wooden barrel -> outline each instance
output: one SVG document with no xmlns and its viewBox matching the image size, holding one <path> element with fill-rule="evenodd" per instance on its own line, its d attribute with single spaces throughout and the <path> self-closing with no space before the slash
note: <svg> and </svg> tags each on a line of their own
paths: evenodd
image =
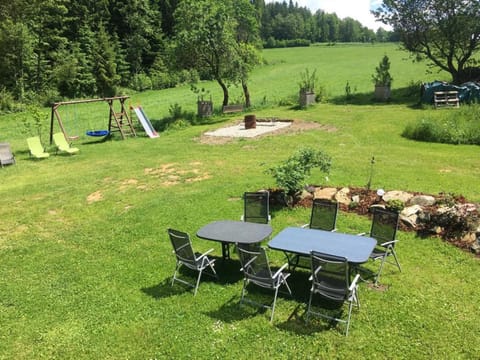
<svg viewBox="0 0 480 360">
<path fill-rule="evenodd" d="M 255 129 L 256 127 L 256 115 L 245 115 L 244 117 L 245 129 Z"/>
</svg>

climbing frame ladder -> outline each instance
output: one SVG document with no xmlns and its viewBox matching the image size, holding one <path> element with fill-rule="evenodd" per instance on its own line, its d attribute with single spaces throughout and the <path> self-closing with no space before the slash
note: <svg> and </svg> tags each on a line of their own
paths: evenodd
<svg viewBox="0 0 480 360">
<path fill-rule="evenodd" d="M 126 136 L 131 136 L 135 137 L 136 133 L 130 116 L 129 117 L 125 104 L 125 100 L 129 97 L 118 97 L 112 98 L 105 99 L 108 103 L 110 108 L 109 119 L 109 129 L 108 129 L 110 133 L 115 132 L 120 132 L 122 139 L 125 139 Z M 115 109 L 114 100 L 119 100 L 120 104 L 120 110 L 118 113 Z"/>
</svg>

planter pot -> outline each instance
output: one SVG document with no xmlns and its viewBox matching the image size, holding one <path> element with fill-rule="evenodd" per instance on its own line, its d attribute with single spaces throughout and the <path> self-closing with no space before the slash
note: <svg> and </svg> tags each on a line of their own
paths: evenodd
<svg viewBox="0 0 480 360">
<path fill-rule="evenodd" d="M 315 93 L 313 92 L 309 92 L 301 90 L 299 93 L 299 102 L 301 107 L 306 107 L 310 105 L 315 103 Z"/>
<path fill-rule="evenodd" d="M 256 116 L 254 115 L 245 115 L 244 117 L 245 129 L 255 129 L 256 127 Z"/>
<path fill-rule="evenodd" d="M 206 101 L 201 100 L 197 101 L 197 113 L 199 117 L 207 117 L 212 116 L 213 112 L 213 102 L 211 101 Z"/>
<path fill-rule="evenodd" d="M 391 94 L 390 87 L 391 86 L 380 86 L 376 85 L 374 95 L 376 100 L 383 101 L 385 101 L 389 99 Z"/>
</svg>

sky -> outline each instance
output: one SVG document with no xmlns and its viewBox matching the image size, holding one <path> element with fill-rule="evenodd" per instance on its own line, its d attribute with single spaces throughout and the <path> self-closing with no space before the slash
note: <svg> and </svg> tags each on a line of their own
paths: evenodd
<svg viewBox="0 0 480 360">
<path fill-rule="evenodd" d="M 376 30 L 380 27 L 387 27 L 380 22 L 376 22 L 374 16 L 369 12 L 379 7 L 382 2 L 381 0 L 293 0 L 294 4 L 296 2 L 301 7 L 306 7 L 311 10 L 312 14 L 320 9 L 328 13 L 336 13 L 339 18 L 343 19 L 347 17 L 353 18 L 372 30 Z M 281 2 L 284 0 L 267 0 L 265 2 Z"/>
</svg>

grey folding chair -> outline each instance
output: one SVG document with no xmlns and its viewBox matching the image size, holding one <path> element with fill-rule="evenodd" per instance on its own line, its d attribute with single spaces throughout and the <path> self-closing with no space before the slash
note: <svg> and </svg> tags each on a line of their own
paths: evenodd
<svg viewBox="0 0 480 360">
<path fill-rule="evenodd" d="M 269 224 L 271 217 L 269 211 L 269 191 L 261 191 L 259 192 L 245 192 L 243 198 L 244 196 L 244 214 L 242 217 L 242 221 L 249 222 Z"/>
<path fill-rule="evenodd" d="M 353 305 L 360 306 L 357 294 L 358 281 L 361 276 L 357 274 L 352 282 L 350 282 L 350 270 L 348 262 L 346 258 L 321 253 L 312 251 L 311 256 L 311 275 L 310 279 L 312 283 L 306 317 L 307 324 L 311 314 L 335 321 L 346 325 L 345 335 L 348 336 L 351 316 Z M 341 306 L 333 312 L 329 309 L 322 312 L 318 310 L 313 310 L 312 301 L 314 295 L 318 295 L 327 300 L 342 305 L 346 302 L 348 303 L 348 313 L 346 319 L 342 319 L 343 306 Z M 335 315 L 338 309 L 339 314 Z"/>
<path fill-rule="evenodd" d="M 339 206 L 338 202 L 325 199 L 314 199 L 312 205 L 311 214 L 309 223 L 302 226 L 304 228 L 309 227 L 307 228 L 334 232 L 336 230 L 336 224 Z M 310 256 L 305 256 L 294 254 L 295 255 L 286 254 L 289 265 L 289 269 L 293 271 L 297 267 L 308 269 L 311 267 L 310 260 Z"/>
<path fill-rule="evenodd" d="M 401 267 L 395 251 L 395 244 L 397 243 L 396 236 L 399 220 L 399 213 L 379 208 L 374 208 L 370 236 L 377 240 L 377 245 L 372 252 L 369 259 L 376 260 L 382 260 L 378 271 L 375 275 L 375 284 L 377 284 L 383 269 L 384 264 L 387 262 L 396 266 L 401 272 Z M 388 261 L 389 256 L 393 256 L 394 261 Z"/>
<path fill-rule="evenodd" d="M 5 165 L 11 164 L 15 164 L 15 158 L 11 150 L 10 145 L 9 143 L 0 143 L 0 166 L 2 167 Z"/>
<path fill-rule="evenodd" d="M 216 277 L 217 275 L 214 266 L 214 260 L 209 259 L 207 255 L 214 250 L 210 249 L 206 252 L 202 254 L 194 252 L 189 235 L 187 233 L 172 229 L 168 229 L 168 233 L 176 256 L 176 266 L 171 285 L 173 286 L 174 282 L 177 281 L 194 288 L 194 296 L 196 295 L 197 291 L 203 271 L 207 268 L 211 269 L 211 274 L 207 272 L 205 273 Z M 198 271 L 198 276 L 195 285 L 185 280 L 178 278 L 177 275 L 178 271 L 182 265 L 195 271 Z"/>
<path fill-rule="evenodd" d="M 273 321 L 275 309 L 279 288 L 284 284 L 290 295 L 292 294 L 289 286 L 287 280 L 290 274 L 283 271 L 289 264 L 285 264 L 273 274 L 271 270 L 265 249 L 261 247 L 243 246 L 239 243 L 237 246 L 237 250 L 241 265 L 241 270 L 244 274 L 244 279 L 240 303 L 247 302 L 266 308 L 271 308 L 271 314 L 270 321 Z M 251 283 L 263 288 L 274 290 L 274 298 L 271 305 L 261 304 L 249 299 L 245 299 L 246 288 L 249 283 Z"/>
</svg>

